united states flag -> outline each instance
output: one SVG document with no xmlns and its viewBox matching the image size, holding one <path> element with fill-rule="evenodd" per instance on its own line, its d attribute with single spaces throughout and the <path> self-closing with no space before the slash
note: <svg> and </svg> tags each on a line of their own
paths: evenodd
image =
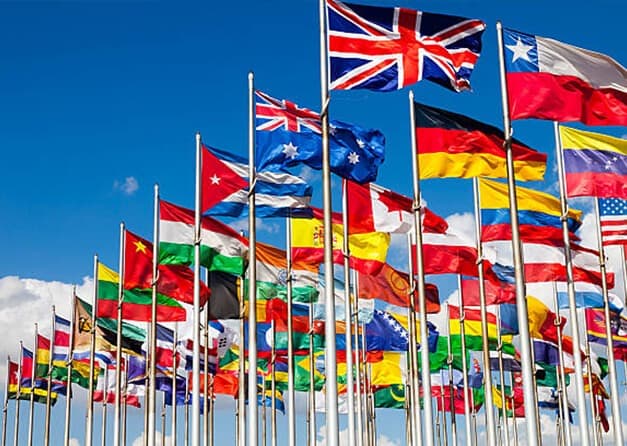
<svg viewBox="0 0 627 446">
<path fill-rule="evenodd" d="M 334 0 L 327 0 L 328 24 L 328 47 L 330 62 L 330 87 L 337 90 L 362 89 L 385 91 L 400 89 L 424 79 L 428 79 L 452 90 L 459 91 L 470 88 L 470 76 L 481 51 L 481 36 L 486 27 L 484 21 L 447 15 L 427 13 L 400 7 L 377 7 L 342 3 Z"/>
<path fill-rule="evenodd" d="M 627 245 L 627 200 L 615 198 L 610 198 L 602 199 L 599 199 L 599 210 L 603 245 Z"/>
</svg>

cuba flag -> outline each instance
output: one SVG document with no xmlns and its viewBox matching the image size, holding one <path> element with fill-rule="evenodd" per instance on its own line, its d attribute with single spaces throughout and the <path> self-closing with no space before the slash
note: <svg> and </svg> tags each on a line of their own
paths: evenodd
<svg viewBox="0 0 627 446">
<path fill-rule="evenodd" d="M 298 106 L 290 101 L 276 99 L 260 91 L 256 91 L 256 167 L 258 172 L 279 170 L 303 164 L 317 170 L 322 169 L 322 131 L 319 113 Z M 331 121 L 329 125 L 330 164 L 332 172 L 344 178 L 360 183 L 366 183 L 376 180 L 379 167 L 384 160 L 385 137 L 380 131 L 372 129 L 364 129 L 358 126 L 338 121 Z"/>
</svg>

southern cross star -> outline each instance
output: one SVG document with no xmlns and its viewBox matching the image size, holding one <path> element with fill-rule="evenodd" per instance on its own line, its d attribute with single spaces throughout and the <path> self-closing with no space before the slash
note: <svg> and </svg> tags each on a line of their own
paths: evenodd
<svg viewBox="0 0 627 446">
<path fill-rule="evenodd" d="M 348 160 L 350 164 L 356 165 L 360 161 L 359 159 L 359 155 L 355 152 L 350 152 L 350 153 L 348 156 Z"/>
<path fill-rule="evenodd" d="M 283 144 L 283 148 L 282 153 L 285 154 L 286 158 L 289 158 L 293 160 L 298 154 L 298 147 L 292 144 L 291 140 L 288 144 Z"/>
<path fill-rule="evenodd" d="M 505 45 L 513 54 L 512 63 L 517 61 L 519 59 L 523 59 L 529 62 L 531 62 L 528 52 L 534 47 L 532 45 L 528 45 L 523 43 L 519 37 L 515 45 Z"/>
</svg>

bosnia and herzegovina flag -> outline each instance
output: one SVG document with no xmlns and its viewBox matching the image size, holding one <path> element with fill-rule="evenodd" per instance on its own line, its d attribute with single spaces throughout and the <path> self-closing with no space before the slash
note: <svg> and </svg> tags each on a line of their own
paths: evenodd
<svg viewBox="0 0 627 446">
<path fill-rule="evenodd" d="M 504 132 L 496 127 L 475 120 L 462 115 L 414 102 L 416 135 L 421 179 L 450 177 L 461 178 L 483 177 L 506 178 L 506 155 L 504 147 Z M 520 181 L 531 181 L 542 180 L 545 172 L 547 155 L 534 150 L 516 139 L 512 139 L 513 160 L 516 179 Z"/>
<path fill-rule="evenodd" d="M 572 197 L 584 196 L 591 197 L 627 199 L 627 140 L 606 135 L 560 126 L 559 130 L 564 159 L 564 165 L 567 187 L 567 196 Z"/>
</svg>

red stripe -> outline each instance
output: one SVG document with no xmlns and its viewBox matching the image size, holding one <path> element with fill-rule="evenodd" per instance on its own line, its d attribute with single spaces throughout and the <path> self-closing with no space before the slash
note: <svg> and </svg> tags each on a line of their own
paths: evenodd
<svg viewBox="0 0 627 446">
<path fill-rule="evenodd" d="M 309 264 L 318 264 L 324 261 L 324 248 L 302 247 L 292 248 L 293 263 L 301 262 Z M 350 260 L 350 267 L 365 274 L 375 274 L 380 271 L 384 264 L 380 261 L 357 258 L 351 255 Z M 333 251 L 333 259 L 335 264 L 344 264 L 344 257 L 342 252 L 339 248 Z"/>
<path fill-rule="evenodd" d="M 561 228 L 545 226 L 525 225 L 520 225 L 520 237 L 523 242 L 540 243 L 547 243 L 553 245 L 552 241 L 559 241 L 563 246 L 563 236 Z M 511 224 L 496 224 L 494 225 L 486 225 L 482 227 L 481 240 L 485 242 L 503 240 L 512 240 Z M 573 233 L 571 236 L 578 240 L 578 239 Z"/>
<path fill-rule="evenodd" d="M 62 331 L 55 330 L 54 340 L 54 344 L 55 346 L 64 347 L 69 347 L 70 343 L 70 337 L 69 333 Z"/>
<path fill-rule="evenodd" d="M 470 321 L 481 322 L 481 317 L 480 310 L 476 309 L 471 309 L 465 308 L 464 312 L 465 320 Z M 455 320 L 460 319 L 460 307 L 453 305 L 449 305 L 449 315 L 450 319 Z M 492 313 L 488 312 L 487 314 L 488 324 L 496 325 L 497 323 L 496 315 Z"/>
<path fill-rule="evenodd" d="M 122 315 L 123 319 L 135 321 L 148 322 L 151 320 L 151 305 L 146 305 L 124 302 L 122 309 Z M 157 305 L 157 322 L 177 322 L 186 320 L 186 310 L 181 307 L 173 307 Z M 97 307 L 97 317 L 113 318 L 117 318 L 117 300 L 111 300 L 99 299 Z"/>
<path fill-rule="evenodd" d="M 548 73 L 517 72 L 507 74 L 508 92 L 510 107 L 510 114 L 512 119 L 537 118 L 564 122 L 573 121 L 579 121 L 591 126 L 602 125 L 627 125 L 627 93 L 611 89 L 596 89 L 579 78 L 572 76 L 559 76 Z"/>
<path fill-rule="evenodd" d="M 542 282 L 561 281 L 566 282 L 566 269 L 564 265 L 552 263 L 528 263 L 524 265 L 525 267 L 525 279 L 529 282 Z M 601 286 L 601 273 L 593 271 L 586 270 L 582 268 L 574 267 L 573 272 L 575 282 L 581 281 Z M 607 273 L 608 288 L 614 288 L 614 273 Z"/>
<path fill-rule="evenodd" d="M 470 129 L 464 130 L 428 127 L 418 127 L 416 131 L 420 154 L 435 153 L 446 153 L 453 154 L 460 153 L 489 154 L 502 158 L 505 163 L 505 151 L 503 147 L 504 141 L 501 135 L 488 134 L 478 130 Z M 526 147 L 519 144 L 513 143 L 514 160 L 531 162 L 546 163 L 547 155 L 543 153 L 534 151 Z"/>
<path fill-rule="evenodd" d="M 582 196 L 587 197 L 616 198 L 627 199 L 627 175 L 620 175 L 609 173 L 582 172 L 582 173 L 566 173 L 567 191 L 569 197 L 578 197 Z"/>
</svg>

